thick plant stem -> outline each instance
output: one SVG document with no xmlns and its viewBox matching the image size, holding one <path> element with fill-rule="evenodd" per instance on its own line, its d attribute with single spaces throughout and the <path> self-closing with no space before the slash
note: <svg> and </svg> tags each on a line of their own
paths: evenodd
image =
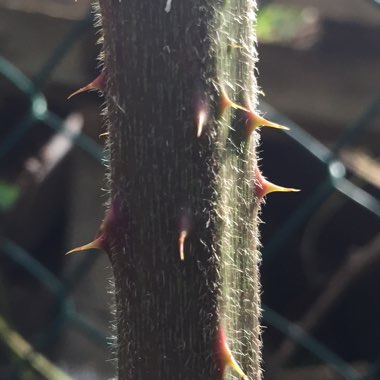
<svg viewBox="0 0 380 380">
<path fill-rule="evenodd" d="M 196 0 L 192 1 L 134 0 L 99 0 L 104 43 L 104 70 L 106 78 L 105 89 L 108 127 L 109 175 L 112 217 L 106 227 L 105 238 L 115 277 L 118 376 L 119 380 L 184 380 L 233 378 L 247 376 L 251 379 L 261 379 L 260 359 L 261 343 L 259 321 L 260 312 L 257 240 L 258 199 L 256 195 L 255 172 L 256 168 L 255 143 L 257 137 L 252 120 L 257 94 L 254 72 L 255 59 L 254 0 Z M 233 363 L 240 365 L 240 371 L 232 372 Z"/>
</svg>

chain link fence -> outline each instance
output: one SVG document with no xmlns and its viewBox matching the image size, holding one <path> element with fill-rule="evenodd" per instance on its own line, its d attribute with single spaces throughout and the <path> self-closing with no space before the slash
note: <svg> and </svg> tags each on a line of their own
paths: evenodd
<svg viewBox="0 0 380 380">
<path fill-rule="evenodd" d="M 88 339 L 92 345 L 108 346 L 109 342 L 105 333 L 94 325 L 85 315 L 78 311 L 72 299 L 72 294 L 78 284 L 99 258 L 97 254 L 83 254 L 63 277 L 40 262 L 36 255 L 29 252 L 8 236 L 2 235 L 0 239 L 0 256 L 4 267 L 16 272 L 20 267 L 37 281 L 49 293 L 50 303 L 54 309 L 54 316 L 36 337 L 28 342 L 12 326 L 12 322 L 5 317 L 6 313 L 2 312 L 0 316 L 0 338 L 3 354 L 7 362 L 4 380 L 43 378 L 65 380 L 72 378 L 40 353 L 47 353 L 56 343 L 64 329 L 74 329 Z M 289 211 L 283 224 L 276 227 L 263 249 L 263 268 L 269 274 L 287 245 L 335 194 L 340 194 L 345 201 L 354 204 L 377 221 L 380 217 L 380 201 L 378 192 L 364 187 L 362 177 L 342 154 L 364 135 L 380 114 L 380 95 L 373 102 L 361 116 L 344 130 L 338 140 L 329 148 L 318 141 L 296 124 L 263 102 L 260 107 L 272 121 L 291 127 L 286 138 L 301 149 L 305 161 L 312 160 L 320 173 L 321 181 Z M 92 138 L 81 132 L 81 119 L 76 116 L 69 116 L 63 120 L 50 110 L 41 88 L 71 47 L 92 25 L 92 16 L 90 12 L 84 19 L 74 23 L 68 34 L 57 46 L 41 69 L 32 79 L 28 78 L 4 57 L 0 57 L 0 75 L 17 88 L 25 100 L 25 111 L 17 115 L 17 120 L 3 133 L 0 143 L 0 156 L 4 173 L 9 161 L 17 155 L 18 144 L 28 137 L 31 130 L 46 127 L 52 130 L 52 135 L 61 139 L 59 145 L 63 150 L 56 160 L 67 153 L 73 144 L 81 149 L 99 165 L 103 165 L 103 149 Z M 263 320 L 269 331 L 273 328 L 283 334 L 273 357 L 273 367 L 286 363 L 298 347 L 302 347 L 318 362 L 324 363 L 343 379 L 354 380 L 380 379 L 380 361 L 371 358 L 371 364 L 359 369 L 315 337 L 312 333 L 318 323 L 315 319 L 324 316 L 343 293 L 346 287 L 369 266 L 375 265 L 380 245 L 376 238 L 361 251 L 349 256 L 330 276 L 311 304 L 304 318 L 299 318 L 299 323 L 293 323 L 283 315 L 268 306 L 264 306 Z M 0 209 L 3 214 L 13 211 L 21 197 L 22 189 L 19 184 L 0 179 Z M 40 175 L 44 163 L 42 159 L 37 169 L 31 171 Z M 45 175 L 51 172 L 50 160 L 45 169 Z M 380 358 L 380 338 L 377 354 Z M 1 293 L 7 293 L 2 285 Z M 371 314 L 370 309 L 361 312 Z M 351 306 L 355 309 L 355 298 Z M 358 256 L 364 259 L 354 261 Z M 352 270 L 352 261 L 356 270 Z"/>
</svg>

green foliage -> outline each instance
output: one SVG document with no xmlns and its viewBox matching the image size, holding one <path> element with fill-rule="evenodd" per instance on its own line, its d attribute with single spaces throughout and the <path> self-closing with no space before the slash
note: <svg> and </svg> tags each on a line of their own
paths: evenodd
<svg viewBox="0 0 380 380">
<path fill-rule="evenodd" d="M 14 205 L 18 199 L 20 194 L 20 189 L 15 185 L 14 185 L 2 180 L 0 180 L 0 212 L 5 212 L 11 210 Z"/>
<path fill-rule="evenodd" d="M 258 13 L 257 26 L 257 35 L 259 40 L 270 42 L 286 42 L 294 39 L 298 34 L 308 20 L 310 12 L 310 9 L 284 5 L 282 4 L 273 4 L 262 7 Z"/>
</svg>

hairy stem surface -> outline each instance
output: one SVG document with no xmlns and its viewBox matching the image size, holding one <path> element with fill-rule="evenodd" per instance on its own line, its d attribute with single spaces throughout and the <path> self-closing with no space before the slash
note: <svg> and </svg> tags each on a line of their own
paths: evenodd
<svg viewBox="0 0 380 380">
<path fill-rule="evenodd" d="M 230 105 L 223 94 L 244 107 L 255 107 L 257 92 L 254 70 L 255 61 L 254 0 L 197 0 L 191 1 L 99 0 L 104 41 L 104 68 L 106 75 L 106 99 L 108 128 L 109 174 L 113 222 L 106 232 L 115 281 L 118 375 L 119 380 L 218 379 L 235 376 L 227 367 L 217 332 L 222 328 L 235 359 L 250 379 L 261 379 L 260 361 L 259 292 L 257 238 L 257 201 L 255 191 L 255 134 L 247 134 L 246 111 Z"/>
</svg>

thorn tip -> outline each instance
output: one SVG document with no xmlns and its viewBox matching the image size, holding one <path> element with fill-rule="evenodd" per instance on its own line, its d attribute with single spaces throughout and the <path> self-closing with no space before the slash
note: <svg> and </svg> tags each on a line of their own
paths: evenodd
<svg viewBox="0 0 380 380">
<path fill-rule="evenodd" d="M 101 92 L 104 88 L 105 77 L 105 73 L 106 72 L 102 71 L 95 80 L 94 80 L 88 84 L 86 86 L 82 87 L 71 94 L 67 97 L 68 100 L 77 95 L 84 92 L 91 91 L 100 90 Z"/>
<path fill-rule="evenodd" d="M 302 190 L 294 188 L 289 188 L 277 185 L 269 181 L 263 176 L 258 168 L 256 170 L 256 181 L 257 179 L 256 192 L 257 196 L 260 200 L 265 197 L 269 194 L 275 192 L 298 192 Z"/>
<path fill-rule="evenodd" d="M 187 236 L 188 232 L 187 230 L 184 230 L 180 231 L 178 242 L 179 248 L 180 261 L 184 261 L 184 246 L 185 240 Z"/>
<path fill-rule="evenodd" d="M 198 118 L 197 131 L 197 135 L 198 139 L 200 137 L 202 133 L 203 127 L 206 121 L 206 116 L 207 116 L 205 111 L 203 110 L 202 109 L 199 113 Z"/>
<path fill-rule="evenodd" d="M 249 135 L 257 128 L 263 127 L 267 127 L 284 130 L 289 130 L 289 128 L 285 126 L 272 122 L 259 115 L 253 110 L 249 107 L 247 111 L 247 126 L 248 130 L 247 131 Z"/>
<path fill-rule="evenodd" d="M 248 111 L 246 108 L 239 105 L 233 102 L 229 97 L 224 87 L 220 85 L 220 95 L 219 104 L 220 114 L 223 115 L 223 114 L 228 108 L 239 109 L 247 112 Z"/>
<path fill-rule="evenodd" d="M 99 250 L 103 250 L 101 243 L 101 240 L 98 238 L 93 241 L 89 243 L 73 249 L 65 253 L 65 255 L 69 255 L 69 254 L 87 251 L 93 249 Z"/>
<path fill-rule="evenodd" d="M 244 372 L 235 359 L 228 346 L 226 338 L 224 333 L 220 326 L 218 334 L 219 336 L 218 342 L 219 340 L 219 349 L 222 368 L 223 373 L 224 371 L 226 366 L 228 365 L 234 371 L 244 380 L 249 380 L 249 378 Z"/>
</svg>

